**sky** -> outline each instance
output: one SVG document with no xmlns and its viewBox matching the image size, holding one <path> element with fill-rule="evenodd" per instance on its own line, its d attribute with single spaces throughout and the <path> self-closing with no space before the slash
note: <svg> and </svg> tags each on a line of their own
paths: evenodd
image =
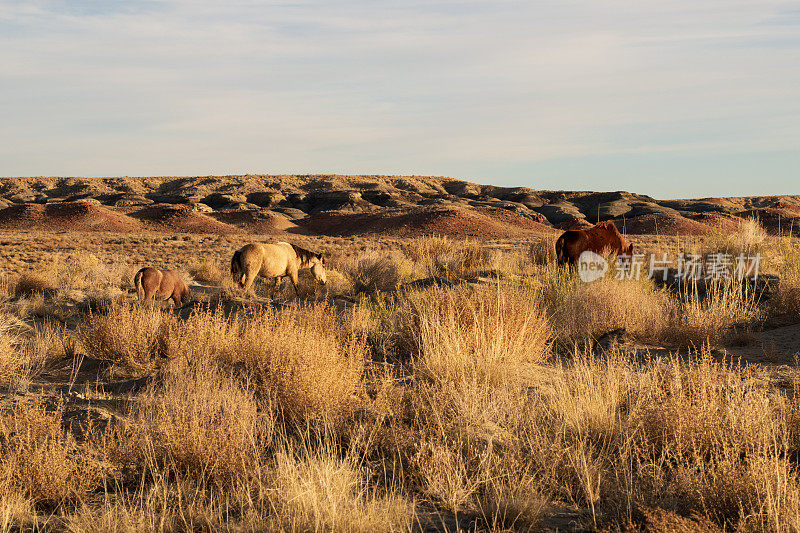
<svg viewBox="0 0 800 533">
<path fill-rule="evenodd" d="M 306 173 L 440 175 L 491 184 L 541 189 L 626 190 L 663 198 L 781 194 L 800 194 L 800 1 L 746 0 L 525 0 L 454 0 L 232 1 L 0 0 L 0 176 L 218 175 L 252 173 Z"/>
</svg>

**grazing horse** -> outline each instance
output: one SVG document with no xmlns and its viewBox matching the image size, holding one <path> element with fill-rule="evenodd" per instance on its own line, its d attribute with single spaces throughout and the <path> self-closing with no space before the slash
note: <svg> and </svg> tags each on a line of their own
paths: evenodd
<svg viewBox="0 0 800 533">
<path fill-rule="evenodd" d="M 285 242 L 280 242 L 275 244 L 249 244 L 234 253 L 231 263 L 231 274 L 234 281 L 247 292 L 257 276 L 274 279 L 275 287 L 284 276 L 288 276 L 291 280 L 297 296 L 298 270 L 304 268 L 310 269 L 313 276 L 320 284 L 325 284 L 327 279 L 323 264 L 324 260 L 322 255 Z"/>
<path fill-rule="evenodd" d="M 164 301 L 172 299 L 176 307 L 187 303 L 191 296 L 191 292 L 184 280 L 173 270 L 169 269 L 160 269 L 152 267 L 144 267 L 137 272 L 134 278 L 134 285 L 137 291 L 138 297 L 140 302 L 145 302 L 153 300 L 156 293 L 158 293 L 161 300 Z"/>
<path fill-rule="evenodd" d="M 608 220 L 599 223 L 592 227 L 584 230 L 572 230 L 564 232 L 557 240 L 555 246 L 557 260 L 558 264 L 564 264 L 575 265 L 581 253 L 588 250 L 600 254 L 607 249 L 619 255 L 633 255 L 633 245 L 626 243 L 614 224 Z"/>
</svg>

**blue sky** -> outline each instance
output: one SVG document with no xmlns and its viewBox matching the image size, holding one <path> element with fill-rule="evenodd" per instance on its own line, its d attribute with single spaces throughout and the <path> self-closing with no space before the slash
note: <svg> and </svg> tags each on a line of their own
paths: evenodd
<svg viewBox="0 0 800 533">
<path fill-rule="evenodd" d="M 800 1 L 745 0 L 605 1 L 600 0 L 506 1 L 225 1 L 0 1 L 0 175 L 196 175 L 242 173 L 360 173 L 445 175 L 479 182 L 547 189 L 629 190 L 659 197 L 800 193 Z"/>
</svg>

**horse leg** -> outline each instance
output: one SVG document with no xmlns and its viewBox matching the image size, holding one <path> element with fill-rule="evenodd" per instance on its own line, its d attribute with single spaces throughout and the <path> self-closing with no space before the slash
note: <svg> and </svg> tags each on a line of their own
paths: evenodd
<svg viewBox="0 0 800 533">
<path fill-rule="evenodd" d="M 150 287 L 144 287 L 144 294 L 143 303 L 149 306 L 152 306 L 154 301 L 155 291 Z"/>
<path fill-rule="evenodd" d="M 275 298 L 282 277 L 280 276 L 270 278 L 272 281 L 271 287 L 269 293 L 270 291 L 271 298 Z"/>
<path fill-rule="evenodd" d="M 248 272 L 245 277 L 244 281 L 243 290 L 244 288 L 244 293 L 247 294 L 251 292 L 251 288 L 256 276 Z"/>
<path fill-rule="evenodd" d="M 297 298 L 299 298 L 299 294 L 297 286 L 299 281 L 298 278 L 298 274 L 296 270 L 294 271 L 289 273 L 289 276 L 291 281 L 294 288 L 295 296 Z"/>
</svg>

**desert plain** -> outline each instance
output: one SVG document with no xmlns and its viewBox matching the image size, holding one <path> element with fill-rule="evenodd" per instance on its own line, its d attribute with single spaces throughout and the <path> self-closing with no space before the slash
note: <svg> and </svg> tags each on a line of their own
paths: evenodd
<svg viewBox="0 0 800 533">
<path fill-rule="evenodd" d="M 411 176 L 247 176 L 0 179 L 0 255 L 2 259 L 0 353 L 0 531 L 800 531 L 800 373 L 800 196 L 659 200 L 629 192 L 578 192 L 496 187 L 447 178 Z M 641 255 L 759 257 L 758 276 L 684 280 L 656 276 L 608 277 L 589 283 L 555 261 L 554 242 L 563 231 L 587 228 L 600 221 L 612 221 Z M 297 295 L 289 284 L 259 283 L 246 295 L 233 283 L 229 270 L 232 253 L 246 243 L 288 241 L 324 255 L 328 281 L 323 287 L 304 273 Z M 131 279 L 146 265 L 175 269 L 189 282 L 194 298 L 184 306 L 139 304 Z"/>
</svg>

